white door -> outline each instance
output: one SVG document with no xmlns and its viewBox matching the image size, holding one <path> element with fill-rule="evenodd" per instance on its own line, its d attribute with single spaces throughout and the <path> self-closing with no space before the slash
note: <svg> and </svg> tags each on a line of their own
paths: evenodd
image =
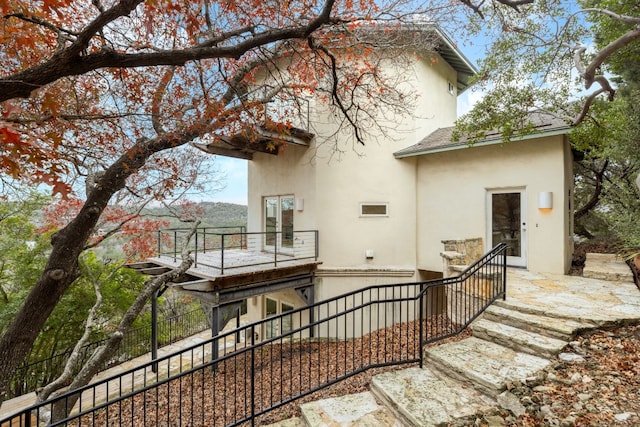
<svg viewBox="0 0 640 427">
<path fill-rule="evenodd" d="M 264 219 L 265 243 L 265 250 L 273 251 L 277 249 L 278 252 L 291 252 L 293 249 L 293 233 L 294 227 L 293 223 L 294 203 L 294 196 L 274 196 L 265 198 L 264 209 L 265 215 Z"/>
<path fill-rule="evenodd" d="M 502 189 L 498 190 L 490 190 L 487 194 L 487 240 L 490 249 L 503 242 L 507 244 L 507 264 L 513 266 L 526 267 L 526 193 L 524 189 Z"/>
</svg>

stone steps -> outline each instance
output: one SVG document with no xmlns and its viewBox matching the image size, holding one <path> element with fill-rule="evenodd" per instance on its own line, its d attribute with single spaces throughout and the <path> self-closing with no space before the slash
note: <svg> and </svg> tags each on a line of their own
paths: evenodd
<svg viewBox="0 0 640 427">
<path fill-rule="evenodd" d="M 566 321 L 569 326 L 576 323 L 577 327 L 576 333 L 579 329 L 580 330 L 593 328 L 600 325 L 593 322 L 592 317 L 594 316 L 581 315 L 575 312 L 563 314 L 556 311 L 551 312 L 541 307 L 524 304 L 524 303 L 512 300 L 496 300 L 493 304 L 497 306 L 522 313 L 545 317 L 551 319 L 556 319 L 560 321 Z"/>
<path fill-rule="evenodd" d="M 302 418 L 306 426 L 313 427 L 348 426 L 359 426 L 402 427 L 403 425 L 398 421 L 387 407 L 379 403 L 371 392 L 358 393 L 306 403 L 301 405 Z"/>
<path fill-rule="evenodd" d="M 519 310 L 517 306 L 510 305 L 509 302 L 497 301 L 483 313 L 482 318 L 528 331 L 533 332 L 553 338 L 569 341 L 573 339 L 578 331 L 592 328 L 593 324 L 567 319 L 562 319 L 541 314 L 546 312 L 531 313 Z"/>
<path fill-rule="evenodd" d="M 484 412 L 496 406 L 504 406 L 507 384 L 524 382 L 551 363 L 552 359 L 574 338 L 578 330 L 591 328 L 595 325 L 583 319 L 573 319 L 562 315 L 549 316 L 542 308 L 500 300 L 487 309 L 481 318 L 472 323 L 473 337 L 425 349 L 425 368 L 414 367 L 373 376 L 369 392 L 322 400 L 301 405 L 302 417 L 273 425 L 273 427 L 385 426 L 438 426 L 453 423 L 460 425 L 474 418 L 475 414 Z"/>
<path fill-rule="evenodd" d="M 567 341 L 550 337 L 544 335 L 486 319 L 481 319 L 473 323 L 473 336 L 484 340 L 493 342 L 512 349 L 518 351 L 549 358 L 553 357 L 557 354 L 567 345 Z"/>
<path fill-rule="evenodd" d="M 445 425 L 454 421 L 467 418 L 496 406 L 496 401 L 475 389 L 469 385 L 437 372 L 429 367 L 422 368 L 414 367 L 399 371 L 384 373 L 376 376 L 372 379 L 371 388 L 374 395 L 388 407 L 397 419 L 401 421 L 402 425 L 411 426 L 424 426 Z"/>
<path fill-rule="evenodd" d="M 507 383 L 523 381 L 551 363 L 548 359 L 516 351 L 510 348 L 474 337 L 470 337 L 464 340 L 430 348 L 425 353 L 426 362 L 429 366 L 463 382 L 472 384 L 476 388 L 491 396 L 495 397 L 505 390 Z"/>
<path fill-rule="evenodd" d="M 630 268 L 622 258 L 615 254 L 586 253 L 585 265 L 583 271 L 583 276 L 585 277 L 610 281 L 618 281 L 630 283 L 634 282 L 633 274 Z"/>
</svg>

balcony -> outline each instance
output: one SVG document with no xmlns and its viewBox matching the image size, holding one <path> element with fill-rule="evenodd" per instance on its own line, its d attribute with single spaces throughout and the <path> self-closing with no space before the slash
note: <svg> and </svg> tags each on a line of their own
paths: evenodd
<svg viewBox="0 0 640 427">
<path fill-rule="evenodd" d="M 312 276 L 318 265 L 318 230 L 303 231 L 285 230 L 281 232 L 246 232 L 244 227 L 199 228 L 188 244 L 194 263 L 187 272 L 185 281 L 171 284 L 171 286 L 214 304 L 222 304 L 253 296 L 287 288 L 304 288 L 312 285 Z M 178 266 L 181 262 L 181 251 L 189 229 L 165 229 L 157 232 L 157 256 L 130 266 L 143 274 L 158 275 Z"/>
</svg>

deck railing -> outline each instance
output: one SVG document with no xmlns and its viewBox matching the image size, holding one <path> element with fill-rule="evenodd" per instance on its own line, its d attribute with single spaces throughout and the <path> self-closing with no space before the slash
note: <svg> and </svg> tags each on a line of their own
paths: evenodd
<svg viewBox="0 0 640 427">
<path fill-rule="evenodd" d="M 308 230 L 298 231 L 292 230 L 260 232 L 246 232 L 244 227 L 223 227 L 198 229 L 188 245 L 194 259 L 193 268 L 205 267 L 211 268 L 218 274 L 223 274 L 246 267 L 270 266 L 274 267 L 301 260 L 318 260 L 318 230 Z M 158 231 L 158 256 L 171 258 L 175 262 L 179 262 L 183 242 L 188 235 L 190 230 L 186 229 L 166 229 Z"/>
<path fill-rule="evenodd" d="M 492 301 L 506 296 L 506 245 L 500 244 L 459 276 L 422 282 L 373 286 L 243 326 L 186 349 L 34 406 L 0 423 L 16 423 L 11 425 L 31 426 L 40 423 L 51 425 L 116 425 L 121 426 L 182 425 L 234 426 L 246 423 L 261 425 L 260 417 L 281 406 L 371 368 L 412 363 L 423 364 L 423 345 L 461 333 Z M 218 359 L 211 360 L 212 345 L 221 349 Z M 158 364 L 158 370 L 152 374 L 153 364 Z"/>
</svg>

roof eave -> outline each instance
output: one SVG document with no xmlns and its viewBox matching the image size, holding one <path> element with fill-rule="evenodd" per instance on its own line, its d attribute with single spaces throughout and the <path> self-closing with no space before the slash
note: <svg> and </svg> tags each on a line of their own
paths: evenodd
<svg viewBox="0 0 640 427">
<path fill-rule="evenodd" d="M 503 142 L 502 138 L 497 136 L 479 141 L 471 145 L 464 143 L 457 143 L 439 147 L 412 152 L 402 153 L 394 153 L 394 157 L 397 159 L 420 156 L 420 155 L 451 151 L 482 146 L 495 145 Z M 511 139 L 507 142 L 514 142 L 541 138 L 567 134 L 570 130 L 569 126 L 561 128 L 548 131 L 523 135 Z"/>
<path fill-rule="evenodd" d="M 459 50 L 455 44 L 443 30 L 439 26 L 435 25 L 434 30 L 442 42 L 445 48 L 453 54 L 460 62 L 460 64 L 454 64 L 449 61 L 447 61 L 456 71 L 458 75 L 457 83 L 458 95 L 459 95 L 472 85 L 469 84 L 469 78 L 477 74 L 478 70 L 466 56 Z M 460 78 L 461 75 L 467 77 L 463 79 Z"/>
</svg>

